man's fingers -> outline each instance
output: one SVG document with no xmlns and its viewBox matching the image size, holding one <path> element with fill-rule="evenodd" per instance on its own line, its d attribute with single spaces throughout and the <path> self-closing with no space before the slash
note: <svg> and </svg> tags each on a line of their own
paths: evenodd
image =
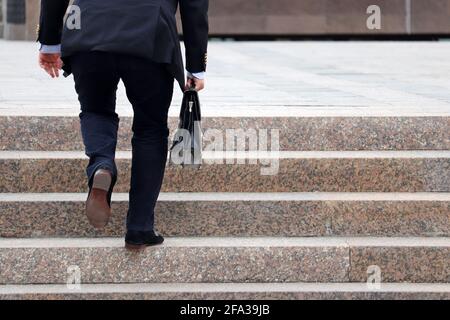
<svg viewBox="0 0 450 320">
<path fill-rule="evenodd" d="M 40 61 L 40 67 L 44 69 L 52 78 L 59 77 L 59 71 L 61 68 L 60 64 L 52 62 L 53 63 L 44 62 Z"/>
<path fill-rule="evenodd" d="M 50 65 L 47 69 L 47 73 L 53 78 L 55 78 L 54 72 L 52 67 Z"/>
<path fill-rule="evenodd" d="M 204 80 L 198 79 L 194 79 L 188 78 L 186 84 L 185 89 L 187 90 L 193 87 L 196 91 L 200 91 L 200 90 L 204 89 Z"/>
<path fill-rule="evenodd" d="M 45 71 L 47 73 L 51 76 L 52 76 L 51 69 L 49 65 L 45 63 L 41 64 L 41 66 Z"/>
<path fill-rule="evenodd" d="M 53 71 L 53 67 L 52 69 L 51 65 L 47 64 L 44 64 L 43 67 L 46 72 L 53 78 L 54 78 Z"/>
<path fill-rule="evenodd" d="M 196 83 L 196 90 L 199 91 L 203 90 L 204 88 L 204 81 L 200 81 Z"/>
<path fill-rule="evenodd" d="M 53 69 L 53 73 L 55 77 L 59 77 L 59 70 L 58 66 L 54 65 L 52 69 Z"/>
<path fill-rule="evenodd" d="M 40 53 L 39 58 L 39 63 L 40 67 L 44 69 L 52 78 L 59 77 L 59 70 L 62 68 L 63 64 L 59 54 L 46 54 Z"/>
<path fill-rule="evenodd" d="M 193 87 L 194 84 L 195 86 L 194 80 L 190 78 L 188 78 L 186 84 L 185 89 L 188 90 Z"/>
<path fill-rule="evenodd" d="M 195 90 L 198 91 L 202 91 L 200 90 L 204 89 L 204 80 L 196 79 L 195 82 Z"/>
<path fill-rule="evenodd" d="M 44 60 L 40 59 L 39 62 L 39 66 L 43 69 L 48 73 L 50 74 L 49 71 L 50 66 L 49 63 L 45 62 Z"/>
<path fill-rule="evenodd" d="M 60 59 L 58 59 L 57 64 L 57 68 L 61 70 L 63 66 L 63 61 Z"/>
<path fill-rule="evenodd" d="M 46 69 L 47 73 L 53 78 L 55 78 L 55 76 L 54 67 L 51 65 L 49 65 Z"/>
</svg>

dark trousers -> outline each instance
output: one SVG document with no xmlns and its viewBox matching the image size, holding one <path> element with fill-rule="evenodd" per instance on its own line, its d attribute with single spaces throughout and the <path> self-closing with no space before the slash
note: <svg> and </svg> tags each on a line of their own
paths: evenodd
<svg viewBox="0 0 450 320">
<path fill-rule="evenodd" d="M 167 124 L 168 110 L 172 99 L 174 78 L 168 72 L 163 65 L 141 58 L 124 55 L 102 52 L 86 52 L 72 56 L 70 62 L 81 107 L 80 119 L 82 135 L 86 154 L 89 158 L 87 169 L 88 182 L 90 188 L 95 171 L 100 168 L 111 170 L 114 184 L 117 176 L 117 168 L 114 160 L 117 141 L 119 118 L 115 111 L 117 86 L 121 78 L 125 86 L 127 97 L 132 105 L 134 113 L 133 122 L 131 183 L 129 197 L 129 208 L 127 218 L 127 230 L 144 231 L 154 230 L 154 208 L 160 191 L 164 173 L 168 149 L 168 136 L 169 132 Z"/>
</svg>

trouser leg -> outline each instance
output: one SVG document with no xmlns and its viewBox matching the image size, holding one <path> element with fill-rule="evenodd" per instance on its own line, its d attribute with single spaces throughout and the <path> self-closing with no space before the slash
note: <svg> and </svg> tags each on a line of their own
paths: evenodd
<svg viewBox="0 0 450 320">
<path fill-rule="evenodd" d="M 161 189 L 167 157 L 168 147 L 168 137 L 169 131 L 167 125 L 168 110 L 172 99 L 174 78 L 165 70 L 163 65 L 143 59 L 123 56 L 120 65 L 120 74 L 126 88 L 127 95 L 133 106 L 134 114 L 133 125 L 131 182 L 129 200 L 129 209 L 127 217 L 127 229 L 137 231 L 149 231 L 154 229 L 154 209 Z"/>
<path fill-rule="evenodd" d="M 89 187 L 91 187 L 94 173 L 100 168 L 107 169 L 112 173 L 113 179 L 112 187 L 114 185 L 117 175 L 117 169 L 114 161 L 117 142 L 117 134 L 119 122 L 119 117 L 115 111 L 117 86 L 120 78 L 115 67 L 115 59 L 113 55 L 102 52 L 88 52 L 79 54 L 71 58 L 71 64 L 75 82 L 75 87 L 81 107 L 80 119 L 81 131 L 85 148 L 85 153 L 89 158 L 89 162 L 86 170 Z"/>
</svg>

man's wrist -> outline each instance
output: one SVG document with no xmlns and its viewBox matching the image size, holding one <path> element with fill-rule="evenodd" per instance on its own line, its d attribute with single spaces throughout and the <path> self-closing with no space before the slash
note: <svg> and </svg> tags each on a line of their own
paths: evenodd
<svg viewBox="0 0 450 320">
<path fill-rule="evenodd" d="M 196 79 L 203 80 L 205 79 L 206 73 L 204 72 L 198 72 L 192 73 L 188 71 L 187 72 L 187 77 L 191 79 Z"/>
<path fill-rule="evenodd" d="M 47 45 L 41 44 L 40 50 L 38 50 L 42 53 L 47 54 L 57 54 L 61 53 L 61 44 L 55 45 Z"/>
</svg>

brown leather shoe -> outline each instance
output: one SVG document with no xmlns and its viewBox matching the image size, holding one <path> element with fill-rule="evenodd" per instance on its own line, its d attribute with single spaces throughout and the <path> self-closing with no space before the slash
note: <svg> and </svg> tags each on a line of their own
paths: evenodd
<svg viewBox="0 0 450 320">
<path fill-rule="evenodd" d="M 110 189 L 112 181 L 112 175 L 108 170 L 100 169 L 95 172 L 93 179 L 92 187 L 86 203 L 86 214 L 89 221 L 95 228 L 100 229 L 105 227 L 109 221 L 111 214 L 111 210 L 110 206 L 108 202 L 108 193 Z"/>
</svg>

